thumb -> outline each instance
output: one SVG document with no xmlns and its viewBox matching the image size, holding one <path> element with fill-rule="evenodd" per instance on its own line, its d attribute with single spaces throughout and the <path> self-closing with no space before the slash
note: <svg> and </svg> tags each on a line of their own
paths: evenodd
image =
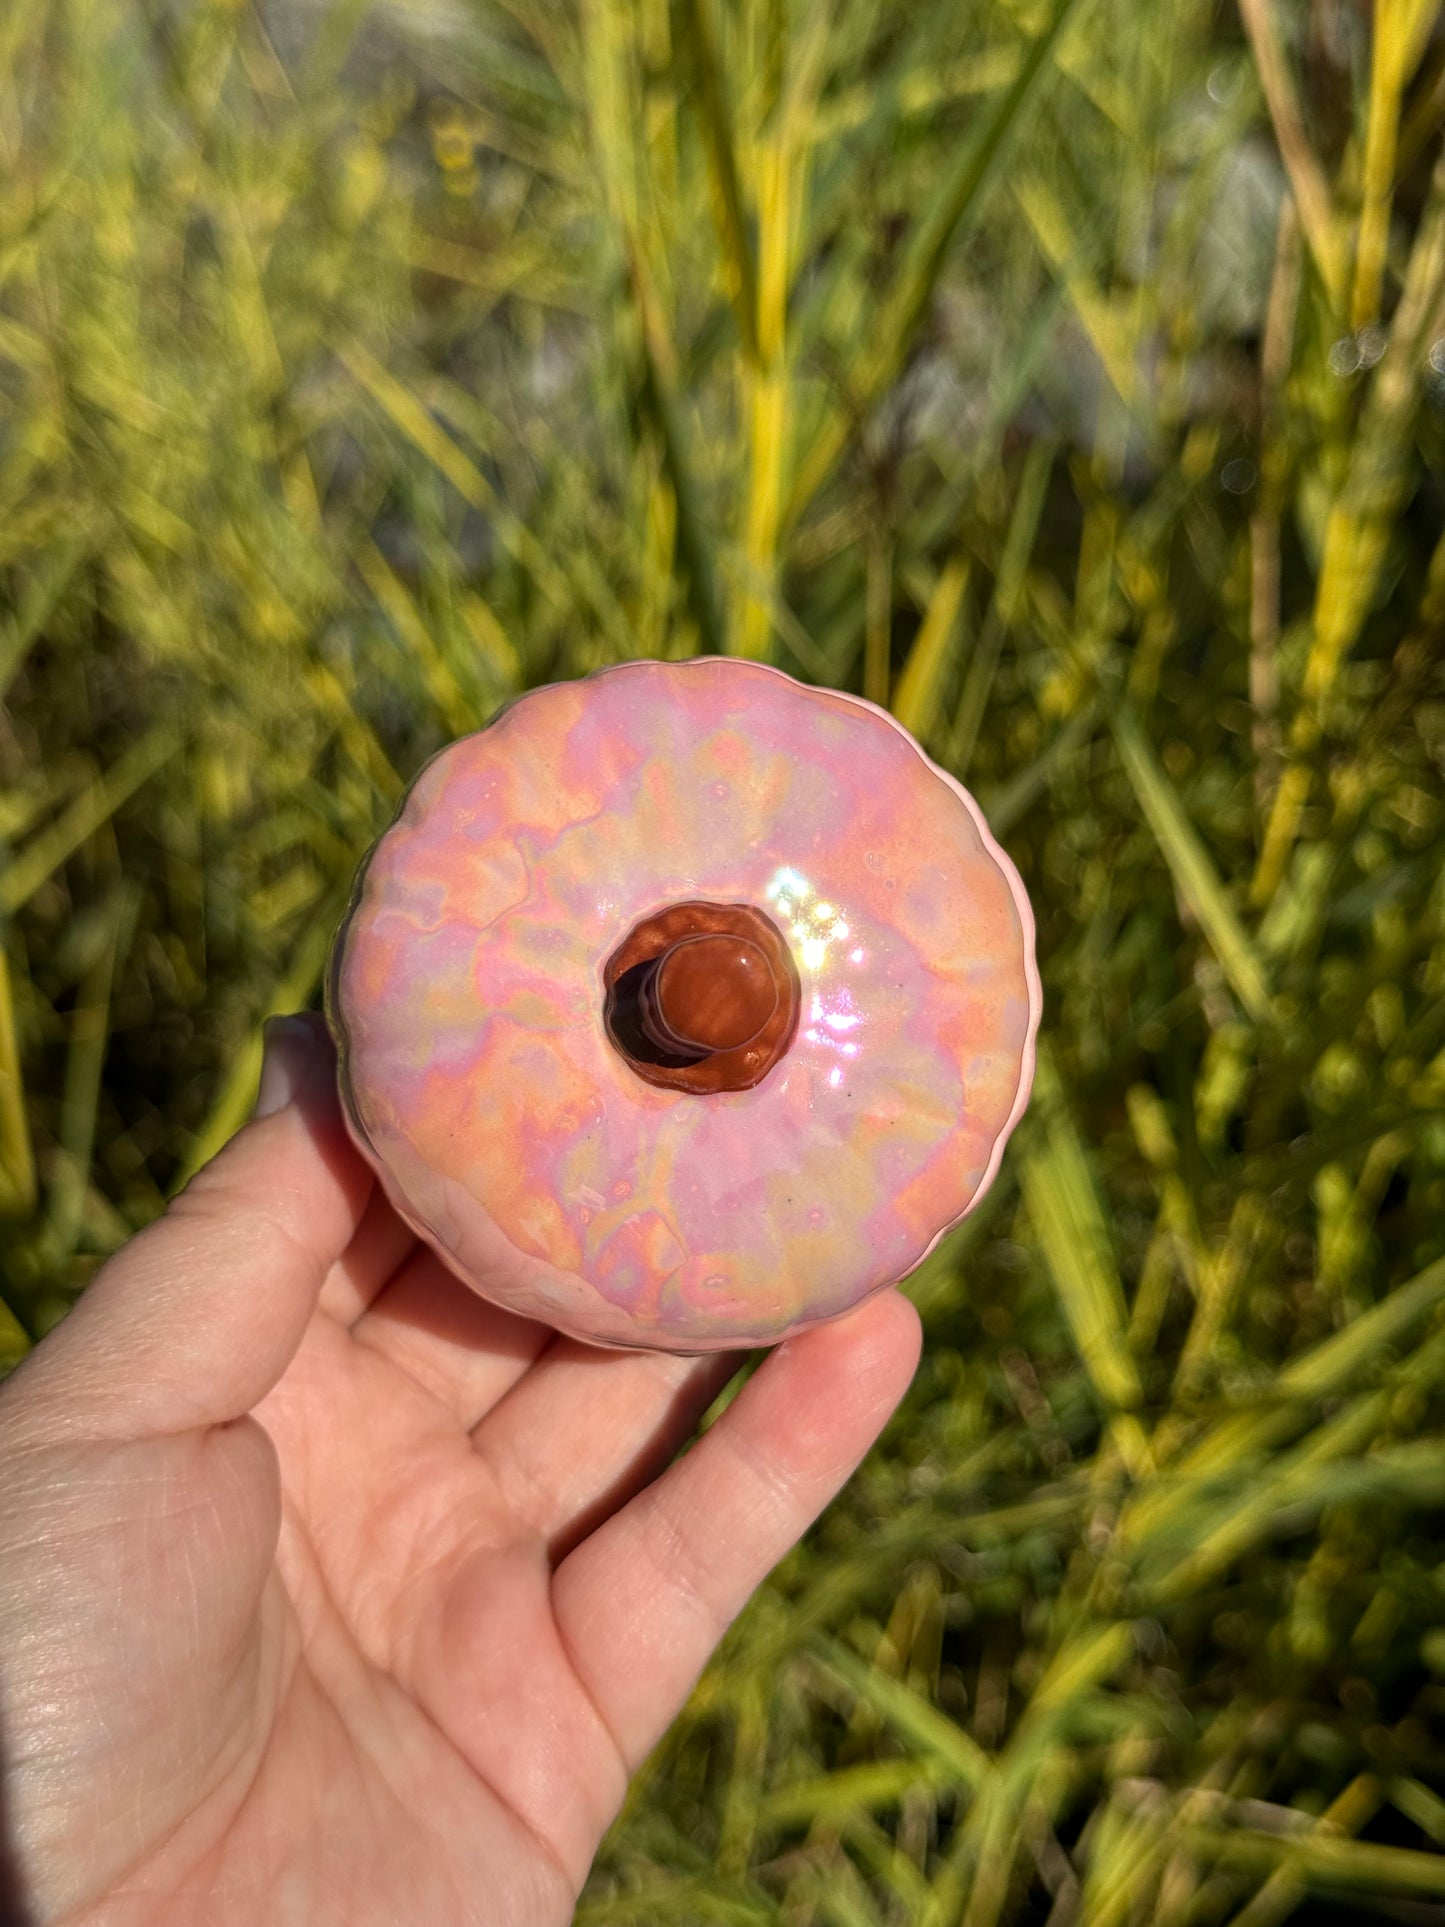
<svg viewBox="0 0 1445 1927">
<path fill-rule="evenodd" d="M 349 1142 L 337 1099 L 335 1056 L 322 1019 L 309 1016 L 275 1019 L 268 1026 L 255 1116 L 172 1202 L 163 1217 L 137 1235 L 101 1268 L 68 1318 L 14 1374 L 38 1396 L 53 1396 L 68 1428 L 111 1437 L 137 1437 L 225 1422 L 250 1410 L 270 1389 L 295 1354 L 328 1272 L 351 1240 L 373 1185 L 372 1172 Z"/>
</svg>

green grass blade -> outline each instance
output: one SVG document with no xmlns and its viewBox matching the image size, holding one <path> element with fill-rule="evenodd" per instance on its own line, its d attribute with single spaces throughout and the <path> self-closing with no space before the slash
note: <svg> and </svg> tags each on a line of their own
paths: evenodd
<svg viewBox="0 0 1445 1927">
<path fill-rule="evenodd" d="M 4 1188 L 0 1196 L 0 1213 L 22 1219 L 28 1217 L 34 1209 L 37 1199 L 36 1173 L 26 1106 L 24 1076 L 16 1025 L 8 953 L 0 944 L 0 1175 Z"/>
<path fill-rule="evenodd" d="M 914 224 L 901 265 L 880 312 L 872 317 L 868 331 L 873 344 L 848 386 L 857 406 L 867 406 L 879 395 L 902 363 L 934 288 L 947 250 L 967 229 L 1002 167 L 1012 141 L 1020 136 L 1028 110 L 1062 32 L 1078 0 L 1054 0 L 1044 25 L 1028 48 L 1016 76 Z M 850 430 L 847 418 L 831 411 L 801 461 L 789 497 L 785 523 L 794 525 L 820 488 L 846 444 Z"/>
<path fill-rule="evenodd" d="M 640 324 L 644 389 L 659 430 L 676 501 L 678 547 L 685 569 L 690 608 L 697 625 L 701 652 L 712 655 L 724 654 L 725 642 L 716 596 L 710 546 L 702 524 L 702 513 L 675 378 L 676 355 L 665 335 L 657 301 L 640 254 L 634 251 L 631 262 L 632 286 Z"/>
<path fill-rule="evenodd" d="M 136 888 L 118 887 L 106 937 L 99 953 L 82 982 L 70 1022 L 70 1041 L 60 1115 L 59 1152 L 48 1200 L 48 1229 L 52 1250 L 67 1255 L 75 1249 L 80 1232 L 93 1151 L 116 972 L 127 948 L 139 904 Z"/>
<path fill-rule="evenodd" d="M 124 752 L 103 776 L 98 776 L 50 826 L 36 833 L 0 875 L 0 913 L 13 915 L 27 903 L 33 894 L 165 764 L 179 746 L 170 728 L 158 726 Z"/>
<path fill-rule="evenodd" d="M 953 557 L 940 573 L 893 696 L 893 711 L 897 719 L 920 740 L 933 740 L 941 720 L 943 690 L 950 663 L 960 615 L 967 592 L 971 564 L 967 555 Z"/>
<path fill-rule="evenodd" d="M 1211 859 L 1157 759 L 1132 708 L 1113 705 L 1108 713 L 1119 754 L 1145 817 L 1153 831 L 1183 902 L 1195 916 L 1245 1010 L 1257 1024 L 1270 1021 L 1270 992 L 1261 961 L 1221 883 Z"/>
<path fill-rule="evenodd" d="M 813 1647 L 813 1661 L 823 1676 L 839 1683 L 847 1692 L 874 1710 L 903 1740 L 946 1775 L 954 1786 L 976 1793 L 986 1781 L 992 1769 L 988 1756 L 964 1731 L 905 1684 L 868 1665 L 836 1640 L 817 1640 Z"/>
<path fill-rule="evenodd" d="M 172 1192 L 179 1191 L 229 1140 L 248 1118 L 254 1103 L 261 1065 L 262 1045 L 261 1024 L 270 1017 L 305 1010 L 317 991 L 348 892 L 339 894 L 315 914 L 285 973 L 274 986 L 261 1012 L 257 1027 L 236 1055 L 207 1118 L 190 1145 L 173 1182 Z"/>
<path fill-rule="evenodd" d="M 1102 1207 L 1046 1041 L 1040 1045 L 1032 1112 L 1024 1132 L 1020 1167 L 1021 1189 L 1081 1358 L 1098 1395 L 1109 1411 L 1131 1411 L 1143 1402 L 1138 1370 L 1127 1344 L 1127 1309 Z"/>
<path fill-rule="evenodd" d="M 776 1788 L 767 1795 L 759 1814 L 762 1825 L 784 1831 L 821 1822 L 841 1823 L 857 1811 L 894 1807 L 908 1794 L 919 1787 L 935 1793 L 955 1783 L 955 1772 L 934 1756 L 867 1762 Z"/>
<path fill-rule="evenodd" d="M 91 546 L 86 539 L 71 537 L 45 556 L 34 581 L 12 618 L 0 618 L 0 702 L 4 699 L 13 679 L 57 604 L 65 594 Z"/>
<path fill-rule="evenodd" d="M 1178 1831 L 1182 1843 L 1208 1863 L 1249 1873 L 1273 1875 L 1280 1871 L 1296 1883 L 1299 1894 L 1311 1890 L 1330 1890 L 1377 1897 L 1445 1896 L 1445 1856 L 1399 1847 L 1335 1837 L 1319 1829 L 1304 1837 L 1282 1837 L 1239 1829 L 1226 1831 L 1186 1825 Z"/>
<path fill-rule="evenodd" d="M 712 0 L 685 0 L 698 76 L 700 106 L 714 184 L 713 206 L 729 274 L 730 290 L 742 344 L 749 359 L 756 363 L 759 357 L 757 271 L 744 208 L 736 136 L 725 90 L 711 8 Z"/>
<path fill-rule="evenodd" d="M 0 1378 L 6 1376 L 31 1350 L 31 1339 L 10 1307 L 0 1297 Z"/>
<path fill-rule="evenodd" d="M 1030 448 L 1020 475 L 998 565 L 993 596 L 965 675 L 948 745 L 947 764 L 961 777 L 965 777 L 977 742 L 1004 644 L 1020 616 L 1025 575 L 1037 539 L 1047 489 L 1057 452 L 1051 441 L 1039 441 Z"/>
</svg>

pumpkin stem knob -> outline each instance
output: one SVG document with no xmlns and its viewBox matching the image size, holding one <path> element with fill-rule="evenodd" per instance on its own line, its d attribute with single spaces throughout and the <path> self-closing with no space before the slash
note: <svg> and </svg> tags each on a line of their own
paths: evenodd
<svg viewBox="0 0 1445 1927">
<path fill-rule="evenodd" d="M 656 1086 L 700 1095 L 742 1091 L 754 1087 L 786 1054 L 796 1032 L 802 991 L 786 940 L 769 914 L 753 906 L 690 900 L 665 906 L 637 923 L 603 966 L 604 1022 L 612 1043 L 639 1078 Z"/>
<path fill-rule="evenodd" d="M 754 1041 L 773 1014 L 778 1004 L 778 989 L 767 958 L 757 944 L 742 936 L 707 934 L 681 938 L 660 955 L 639 994 L 642 1029 L 661 1049 L 681 1055 L 703 1055 L 740 1048 Z"/>
</svg>

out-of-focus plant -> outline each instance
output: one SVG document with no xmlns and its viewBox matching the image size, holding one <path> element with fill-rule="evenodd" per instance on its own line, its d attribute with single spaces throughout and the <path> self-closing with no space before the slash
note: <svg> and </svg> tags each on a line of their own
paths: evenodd
<svg viewBox="0 0 1445 1927">
<path fill-rule="evenodd" d="M 864 1473 L 743 1618 L 614 1829 L 578 1918 L 588 1922 L 1184 1923 L 1445 1919 L 1445 911 L 1441 776 L 1445 763 L 1445 24 L 1437 0 L 1134 4 L 1134 0 L 410 0 L 390 6 L 10 0 L 0 21 L 0 1203 L 0 1344 L 15 1358 L 246 1113 L 262 1017 L 312 999 L 350 871 L 424 755 L 524 686 L 633 655 L 741 652 L 886 702 L 982 799 L 1035 897 L 1047 1002 L 1037 1099 L 986 1205 L 912 1281 L 930 1343 L 912 1398 Z"/>
</svg>

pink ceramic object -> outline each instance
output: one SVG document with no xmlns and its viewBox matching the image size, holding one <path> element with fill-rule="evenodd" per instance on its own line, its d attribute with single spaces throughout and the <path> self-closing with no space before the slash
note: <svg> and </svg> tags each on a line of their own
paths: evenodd
<svg viewBox="0 0 1445 1927">
<path fill-rule="evenodd" d="M 398 1210 L 466 1282 L 489 1299 L 594 1343 L 693 1353 L 767 1343 L 841 1313 L 913 1269 L 985 1192 L 1030 1092 L 1041 997 L 1027 894 L 971 798 L 879 707 L 740 660 L 631 663 L 529 693 L 426 765 L 364 867 L 333 953 L 328 1000 L 348 1121 Z"/>
</svg>

